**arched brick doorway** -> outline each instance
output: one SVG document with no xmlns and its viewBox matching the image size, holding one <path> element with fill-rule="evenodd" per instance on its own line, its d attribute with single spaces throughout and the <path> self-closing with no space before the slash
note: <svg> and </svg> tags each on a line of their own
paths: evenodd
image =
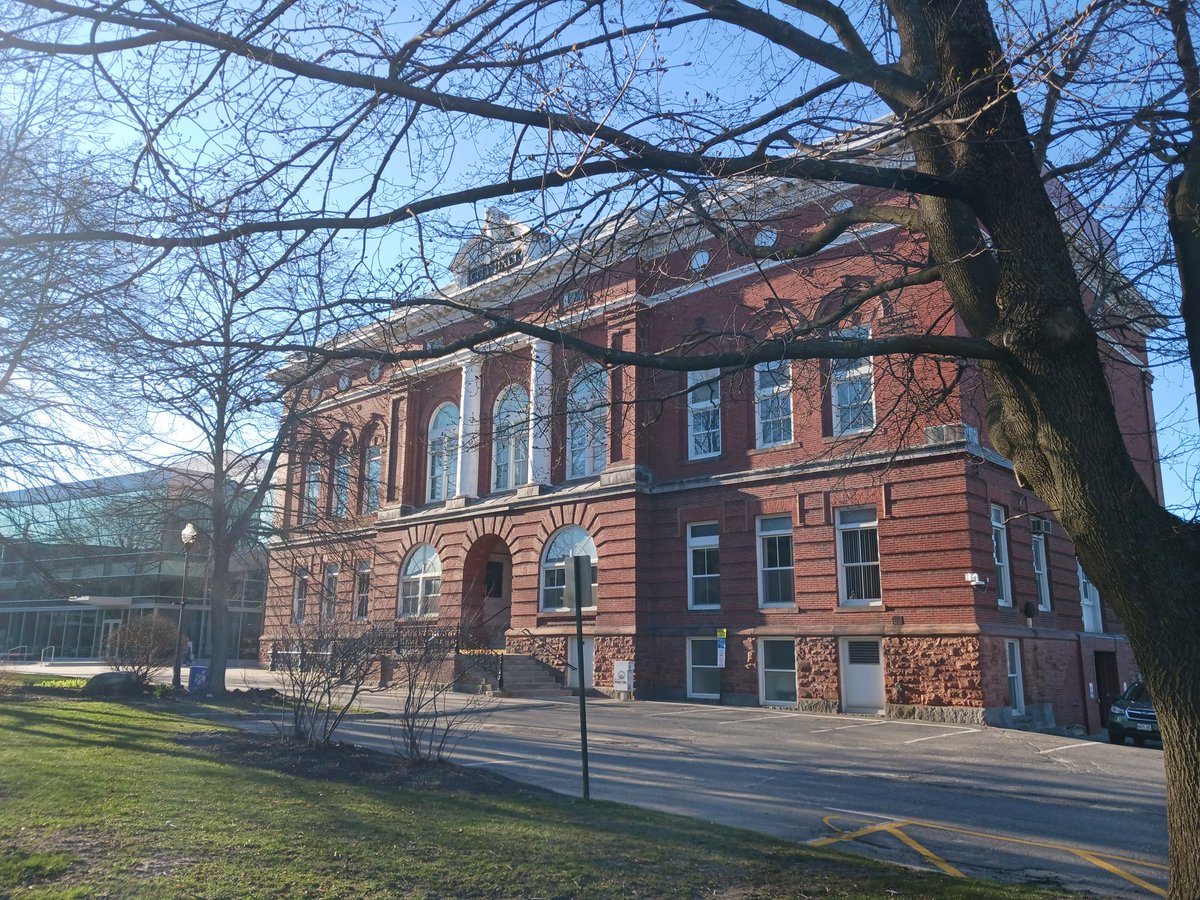
<svg viewBox="0 0 1200 900">
<path fill-rule="evenodd" d="M 468 551 L 464 564 L 463 595 L 463 627 L 481 646 L 500 650 L 505 647 L 507 631 L 511 622 L 512 555 L 507 543 L 497 535 L 485 535 L 477 540 Z"/>
</svg>

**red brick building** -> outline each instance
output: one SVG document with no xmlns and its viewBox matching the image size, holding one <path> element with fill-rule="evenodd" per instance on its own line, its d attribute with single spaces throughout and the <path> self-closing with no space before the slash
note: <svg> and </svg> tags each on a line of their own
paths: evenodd
<svg viewBox="0 0 1200 900">
<path fill-rule="evenodd" d="M 588 554 L 594 559 L 595 604 L 584 612 L 586 679 L 600 691 L 613 691 L 614 662 L 633 662 L 634 697 L 865 712 L 954 721 L 1102 726 L 1102 710 L 1137 670 L 1122 627 L 1082 574 L 1068 537 L 987 440 L 978 372 L 961 361 L 883 357 L 830 362 L 774 360 L 695 373 L 600 365 L 563 343 L 513 333 L 476 348 L 416 363 L 347 362 L 304 389 L 310 426 L 288 457 L 263 652 L 294 622 L 388 622 L 415 617 L 465 623 L 509 655 L 550 649 L 566 658 L 575 619 L 563 600 L 564 555 Z M 820 254 L 795 262 L 750 258 L 732 249 L 785 247 L 811 233 L 844 198 L 831 189 L 778 184 L 735 193 L 723 206 L 737 238 L 722 241 L 684 216 L 624 222 L 566 247 L 490 211 L 479 235 L 463 246 L 452 267 L 457 281 L 426 305 L 405 304 L 386 327 L 391 347 L 443 346 L 483 327 L 469 309 L 495 309 L 602 347 L 633 352 L 743 353 L 786 331 L 847 338 L 928 332 L 954 334 L 961 328 L 937 284 L 878 291 L 922 253 L 897 229 L 879 225 L 847 231 Z M 1115 326 L 1107 333 L 1113 397 L 1145 477 L 1161 494 L 1143 333 Z M 1121 293 L 1097 288 L 1099 311 L 1118 312 Z M 384 345 L 383 328 L 349 336 L 367 347 Z"/>
</svg>

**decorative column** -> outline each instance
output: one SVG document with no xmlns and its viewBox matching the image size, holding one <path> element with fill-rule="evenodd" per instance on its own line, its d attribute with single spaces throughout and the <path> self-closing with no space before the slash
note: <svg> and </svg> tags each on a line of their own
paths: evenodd
<svg viewBox="0 0 1200 900">
<path fill-rule="evenodd" d="M 465 497 L 478 497 L 479 467 L 481 381 L 481 361 L 472 356 L 462 367 L 460 399 L 460 421 L 458 449 L 458 480 L 456 496 Z"/>
<path fill-rule="evenodd" d="M 529 448 L 530 484 L 550 484 L 550 453 L 552 410 L 552 343 L 539 339 L 532 341 L 530 387 L 530 415 Z"/>
</svg>

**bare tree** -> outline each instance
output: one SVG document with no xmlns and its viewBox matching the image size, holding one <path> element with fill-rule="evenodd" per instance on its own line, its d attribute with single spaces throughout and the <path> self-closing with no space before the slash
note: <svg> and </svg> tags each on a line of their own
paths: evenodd
<svg viewBox="0 0 1200 900">
<path fill-rule="evenodd" d="M 263 234 L 288 236 L 281 260 L 314 235 L 364 233 L 364 260 L 384 238 L 429 258 L 430 287 L 411 304 L 469 318 L 460 338 L 435 349 L 410 343 L 385 358 L 414 359 L 481 345 L 513 330 L 551 339 L 614 364 L 698 370 L 778 359 L 905 357 L 975 361 L 987 393 L 990 440 L 1067 528 L 1091 577 L 1121 614 L 1158 705 L 1165 738 L 1173 895 L 1200 896 L 1200 677 L 1193 648 L 1200 642 L 1200 526 L 1164 511 L 1125 447 L 1105 378 L 1104 355 L 1125 329 L 1171 314 L 1195 374 L 1200 327 L 1195 296 L 1200 243 L 1199 152 L 1200 90 L 1188 4 L 1057 6 L 889 0 L 882 5 L 786 0 L 767 8 L 730 0 L 691 0 L 681 5 L 588 0 L 494 0 L 439 3 L 424 21 L 398 21 L 392 7 L 357 6 L 323 27 L 309 27 L 304 2 L 240 11 L 227 31 L 214 30 L 212 8 L 198 5 L 96 7 L 25 0 L 0 22 L 0 44 L 17 64 L 48 57 L 91 69 L 97 92 L 136 124 L 139 144 L 129 176 L 138 197 L 115 204 L 110 226 L 31 230 L 0 239 L 9 248 L 95 242 L 173 251 Z M 434 287 L 446 273 L 434 247 L 455 231 L 439 212 L 503 197 L 554 241 L 587 227 L 593 247 L 618 239 L 611 217 L 688 212 L 738 254 L 767 263 L 800 263 L 855 229 L 887 225 L 912 238 L 891 276 L 860 295 L 940 284 L 952 333 L 902 333 L 839 341 L 828 335 L 857 305 L 852 296 L 824 321 L 796 320 L 769 341 L 708 352 L 636 351 L 594 345 L 548 326 L 522 307 L 464 307 Z M 770 179 L 860 186 L 852 201 L 790 242 L 759 248 L 706 202 L 733 183 Z M 1168 305 L 1156 312 L 1142 304 L 1111 265 L 1121 241 L 1147 263 L 1137 282 Z M 232 127 L 194 153 L 185 136 L 205 132 L 214 115 Z M 465 165 L 447 154 L 454 147 L 496 147 Z M 349 358 L 362 350 L 342 345 L 324 353 Z M 735 48 L 705 57 L 697 47 Z"/>
</svg>

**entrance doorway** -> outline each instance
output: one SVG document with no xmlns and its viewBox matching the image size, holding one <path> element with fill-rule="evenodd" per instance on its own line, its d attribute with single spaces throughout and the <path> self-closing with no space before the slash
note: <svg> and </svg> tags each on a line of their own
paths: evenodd
<svg viewBox="0 0 1200 900">
<path fill-rule="evenodd" d="M 1094 659 L 1101 728 L 1107 728 L 1109 720 L 1110 709 L 1113 703 L 1121 695 L 1116 653 L 1111 651 L 1095 651 Z"/>
<path fill-rule="evenodd" d="M 883 714 L 885 705 L 884 677 L 880 639 L 843 639 L 840 643 L 842 696 L 843 711 L 853 713 Z"/>
<path fill-rule="evenodd" d="M 584 660 L 583 669 L 585 690 L 593 689 L 594 679 L 594 637 L 583 637 Z M 570 667 L 568 671 L 568 687 L 577 688 L 579 683 L 578 674 L 580 668 L 577 661 L 578 651 L 578 643 L 576 637 L 572 636 L 568 640 L 568 660 Z"/>
<path fill-rule="evenodd" d="M 491 649 L 503 649 L 506 644 L 506 635 L 511 623 L 511 600 L 512 556 L 508 546 L 499 536 L 489 535 L 478 539 L 470 549 L 464 564 L 463 605 L 463 622 L 476 646 Z"/>
</svg>

